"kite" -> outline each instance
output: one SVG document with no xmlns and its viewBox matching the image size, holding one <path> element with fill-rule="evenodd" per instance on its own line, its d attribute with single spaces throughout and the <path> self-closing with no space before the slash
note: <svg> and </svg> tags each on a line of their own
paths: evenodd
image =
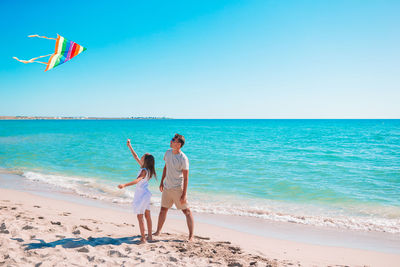
<svg viewBox="0 0 400 267">
<path fill-rule="evenodd" d="M 70 41 L 61 36 L 57 34 L 57 38 L 51 38 L 43 36 L 35 35 L 30 35 L 27 37 L 35 37 L 56 40 L 55 52 L 52 54 L 41 56 L 27 60 L 21 60 L 16 57 L 13 58 L 23 63 L 31 63 L 35 62 L 47 65 L 45 71 L 47 71 L 66 62 L 70 60 L 74 57 L 86 50 L 86 48 L 72 41 Z M 37 59 L 46 57 L 50 56 L 50 57 L 47 63 L 46 62 L 36 61 Z"/>
</svg>

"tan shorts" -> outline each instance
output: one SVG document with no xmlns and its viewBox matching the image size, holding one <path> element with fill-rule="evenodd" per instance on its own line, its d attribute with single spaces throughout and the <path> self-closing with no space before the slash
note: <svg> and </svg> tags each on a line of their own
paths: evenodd
<svg viewBox="0 0 400 267">
<path fill-rule="evenodd" d="M 168 189 L 164 188 L 162 194 L 161 206 L 167 208 L 171 208 L 174 203 L 176 207 L 176 208 L 180 210 L 183 210 L 188 208 L 188 203 L 186 202 L 185 204 L 181 204 L 180 198 L 181 198 L 183 191 L 183 189 L 179 187 L 177 188 Z"/>
</svg>

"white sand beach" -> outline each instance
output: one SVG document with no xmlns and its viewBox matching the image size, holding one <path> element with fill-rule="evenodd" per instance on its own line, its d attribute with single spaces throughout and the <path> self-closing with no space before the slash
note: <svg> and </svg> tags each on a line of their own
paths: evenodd
<svg viewBox="0 0 400 267">
<path fill-rule="evenodd" d="M 162 234 L 151 243 L 139 245 L 139 231 L 134 214 L 111 209 L 82 205 L 67 201 L 44 197 L 24 192 L 0 188 L 0 207 L 1 211 L 0 234 L 0 266 L 131 266 L 135 264 L 161 266 L 397 266 L 400 261 L 400 254 L 331 246 L 315 245 L 255 235 L 204 223 L 196 222 L 194 242 L 186 242 L 187 230 L 185 221 L 168 217 Z M 156 225 L 157 214 L 153 214 L 153 229 Z"/>
</svg>

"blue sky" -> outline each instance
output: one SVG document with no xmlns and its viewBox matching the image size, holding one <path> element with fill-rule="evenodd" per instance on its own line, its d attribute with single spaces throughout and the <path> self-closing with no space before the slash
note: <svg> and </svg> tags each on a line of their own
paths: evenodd
<svg viewBox="0 0 400 267">
<path fill-rule="evenodd" d="M 1 41 L 0 60 L 0 115 L 77 116 L 164 116 L 176 118 L 400 118 L 400 1 L 339 0 L 335 1 L 222 1 L 68 1 L 68 5 L 59 1 L 14 1 L 2 0 L 0 4 Z M 57 33 L 86 47 L 86 51 L 69 62 L 45 73 L 45 66 L 40 64 L 23 64 L 13 60 L 13 56 L 23 59 L 53 53 L 55 41 L 26 37 L 31 34 L 55 37 Z"/>
</svg>

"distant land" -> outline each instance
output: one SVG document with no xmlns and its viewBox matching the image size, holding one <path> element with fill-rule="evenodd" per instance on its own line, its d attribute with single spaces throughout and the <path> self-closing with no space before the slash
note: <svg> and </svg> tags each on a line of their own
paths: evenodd
<svg viewBox="0 0 400 267">
<path fill-rule="evenodd" d="M 164 120 L 171 119 L 173 118 L 161 117 L 83 117 L 85 116 L 79 117 L 62 117 L 58 116 L 50 117 L 52 116 L 47 117 L 41 116 L 0 116 L 0 120 L 148 120 L 152 119 L 157 120 Z"/>
</svg>

